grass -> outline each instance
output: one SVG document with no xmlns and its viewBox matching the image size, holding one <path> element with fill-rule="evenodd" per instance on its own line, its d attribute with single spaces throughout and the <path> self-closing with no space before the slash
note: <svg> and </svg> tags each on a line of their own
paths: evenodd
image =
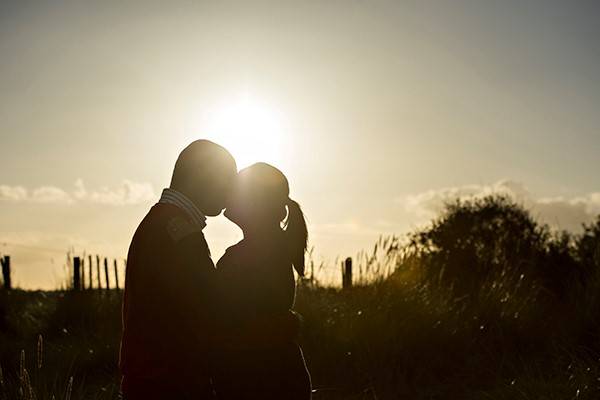
<svg viewBox="0 0 600 400">
<path fill-rule="evenodd" d="M 515 204 L 497 198 L 450 206 L 430 227 L 403 238 L 382 238 L 371 252 L 362 254 L 356 266 L 358 284 L 347 290 L 324 287 L 315 279 L 303 281 L 298 288 L 296 308 L 305 318 L 301 342 L 314 383 L 314 399 L 600 399 L 600 221 L 578 236 L 557 235 L 535 221 Z M 0 293 L 0 362 L 2 369 L 1 399 L 116 399 L 119 379 L 116 364 L 120 334 L 121 293 L 116 291 L 60 292 L 33 292 L 14 291 Z"/>
<path fill-rule="evenodd" d="M 61 292 L 36 292 L 12 291 L 2 294 L 2 306 L 6 311 L 5 322 L 0 334 L 0 361 L 3 369 L 4 383 L 0 392 L 7 399 L 27 398 L 48 399 L 103 399 L 116 398 L 118 391 L 117 356 L 119 345 L 121 295 L 116 292 L 91 292 L 83 293 Z M 23 379 L 23 370 L 28 371 L 29 379 L 34 397 L 28 396 L 29 389 Z"/>
<path fill-rule="evenodd" d="M 306 317 L 302 342 L 315 387 L 315 399 L 391 399 L 395 398 L 432 399 L 476 398 L 487 399 L 544 398 L 548 399 L 595 398 L 599 395 L 600 363 L 597 351 L 575 344 L 573 338 L 553 336 L 558 321 L 544 321 L 543 315 L 535 315 L 531 309 L 522 309 L 518 316 L 512 311 L 513 305 L 507 305 L 506 318 L 497 319 L 497 310 L 467 307 L 460 301 L 441 298 L 422 288 L 390 280 L 342 292 L 336 289 L 300 287 L 297 308 Z M 20 395 L 19 391 L 23 386 L 20 369 L 22 353 L 36 399 L 66 399 L 70 390 L 72 399 L 117 399 L 118 374 L 116 366 L 119 338 L 120 296 L 116 293 L 84 293 L 77 296 L 67 293 L 17 292 L 7 295 L 9 309 L 19 310 L 10 316 L 11 326 L 1 334 L 0 356 L 4 373 L 3 398 L 34 398 Z M 43 335 L 42 362 L 39 366 L 38 336 Z"/>
</svg>

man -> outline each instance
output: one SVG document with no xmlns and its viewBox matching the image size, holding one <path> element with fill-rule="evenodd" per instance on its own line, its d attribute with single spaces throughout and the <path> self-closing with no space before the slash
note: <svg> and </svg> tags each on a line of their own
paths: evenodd
<svg viewBox="0 0 600 400">
<path fill-rule="evenodd" d="M 216 216 L 221 213 L 237 174 L 235 159 L 222 147 L 207 140 L 197 140 L 183 150 L 176 163 L 170 187 L 164 190 L 159 203 L 153 206 L 136 231 L 130 245 L 126 275 L 123 314 L 124 329 L 121 343 L 120 366 L 123 377 L 122 390 L 126 400 L 145 399 L 203 399 L 212 398 L 210 379 L 210 351 L 215 320 L 212 294 L 213 290 L 214 265 L 202 231 L 206 224 L 206 216 Z"/>
</svg>

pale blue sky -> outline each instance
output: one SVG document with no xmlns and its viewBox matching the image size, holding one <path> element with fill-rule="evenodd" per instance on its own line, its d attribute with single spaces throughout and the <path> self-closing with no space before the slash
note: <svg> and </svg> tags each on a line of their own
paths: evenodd
<svg viewBox="0 0 600 400">
<path fill-rule="evenodd" d="M 407 207 L 406 199 L 436 198 L 437 194 L 474 184 L 482 190 L 504 179 L 521 183 L 529 192 L 530 202 L 556 205 L 564 208 L 545 207 L 542 216 L 564 227 L 573 227 L 596 211 L 600 145 L 600 4 L 593 1 L 459 1 L 168 2 L 97 2 L 37 1 L 0 2 L 0 186 L 4 185 L 4 200 L 0 197 L 0 240 L 63 248 L 69 245 L 119 255 L 124 253 L 135 225 L 167 182 L 178 151 L 191 139 L 209 136 L 219 141 L 219 132 L 211 132 L 210 116 L 245 94 L 281 117 L 279 154 L 261 153 L 288 173 L 294 195 L 304 206 L 312 227 L 313 245 L 326 257 L 351 254 L 371 245 L 378 232 L 403 232 L 424 221 L 426 213 Z M 0 246 L 0 250 L 15 255 L 22 265 L 21 280 L 42 285 L 48 280 L 43 257 Z M 216 221 L 209 230 L 217 254 L 239 235 L 223 221 Z M 71 200 L 42 191 L 35 200 L 33 191 L 44 186 L 65 190 Z M 7 199 L 7 193 L 21 187 L 28 191 L 27 198 Z M 119 191 L 124 179 L 136 183 L 134 193 Z M 77 198 L 74 183 L 81 178 L 87 194 Z M 584 207 L 586 212 L 564 213 L 565 207 Z"/>
</svg>

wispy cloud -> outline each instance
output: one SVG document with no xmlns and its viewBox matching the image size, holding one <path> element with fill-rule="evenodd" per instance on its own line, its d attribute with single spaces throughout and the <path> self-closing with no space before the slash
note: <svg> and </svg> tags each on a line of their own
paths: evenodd
<svg viewBox="0 0 600 400">
<path fill-rule="evenodd" d="M 16 186 L 0 185 L 0 201 L 37 203 L 70 205 L 77 203 L 83 203 L 100 204 L 114 206 L 119 206 L 141 204 L 155 200 L 156 196 L 152 184 L 135 182 L 128 180 L 124 180 L 120 186 L 111 188 L 105 187 L 93 190 L 88 190 L 80 178 L 75 183 L 73 189 L 69 191 L 55 186 L 42 186 L 29 191 L 24 186 Z"/>
<path fill-rule="evenodd" d="M 27 192 L 25 188 L 21 186 L 14 186 L 0 185 L 0 200 L 21 201 L 27 199 Z"/>
<path fill-rule="evenodd" d="M 57 187 L 51 186 L 43 186 L 33 190 L 31 195 L 25 197 L 25 199 L 33 202 L 40 203 L 73 204 L 73 198 L 69 193 L 62 189 Z"/>
<path fill-rule="evenodd" d="M 119 188 L 110 188 L 104 187 L 94 191 L 88 192 L 85 187 L 82 181 L 78 180 L 76 183 L 76 190 L 74 195 L 81 200 L 85 200 L 100 204 L 111 205 L 131 205 L 144 203 L 155 200 L 156 198 L 152 185 L 148 183 L 141 183 L 124 180 Z"/>
<path fill-rule="evenodd" d="M 593 220 L 600 212 L 600 191 L 577 197 L 536 197 L 521 183 L 509 180 L 503 180 L 490 185 L 468 185 L 431 190 L 413 195 L 403 196 L 397 199 L 406 213 L 413 215 L 424 222 L 427 222 L 438 215 L 443 209 L 446 203 L 459 199 L 467 199 L 480 198 L 492 194 L 499 194 L 507 196 L 531 210 L 533 214 L 540 220 L 558 228 L 570 230 L 577 230 L 581 228 L 582 223 L 587 223 Z"/>
</svg>

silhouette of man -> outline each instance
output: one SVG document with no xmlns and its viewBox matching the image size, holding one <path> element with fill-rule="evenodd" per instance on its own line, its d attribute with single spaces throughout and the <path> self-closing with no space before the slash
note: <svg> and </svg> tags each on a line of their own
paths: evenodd
<svg viewBox="0 0 600 400">
<path fill-rule="evenodd" d="M 164 190 L 159 202 L 153 206 L 136 230 L 129 249 L 123 309 L 123 331 L 120 358 L 120 366 L 123 377 L 122 389 L 125 400 L 146 399 L 205 399 L 213 397 L 210 379 L 210 356 L 212 337 L 214 331 L 213 282 L 215 269 L 202 231 L 206 224 L 206 216 L 216 216 L 220 214 L 236 177 L 237 169 L 233 157 L 222 147 L 207 140 L 197 140 L 183 150 L 176 163 L 170 187 Z"/>
</svg>

